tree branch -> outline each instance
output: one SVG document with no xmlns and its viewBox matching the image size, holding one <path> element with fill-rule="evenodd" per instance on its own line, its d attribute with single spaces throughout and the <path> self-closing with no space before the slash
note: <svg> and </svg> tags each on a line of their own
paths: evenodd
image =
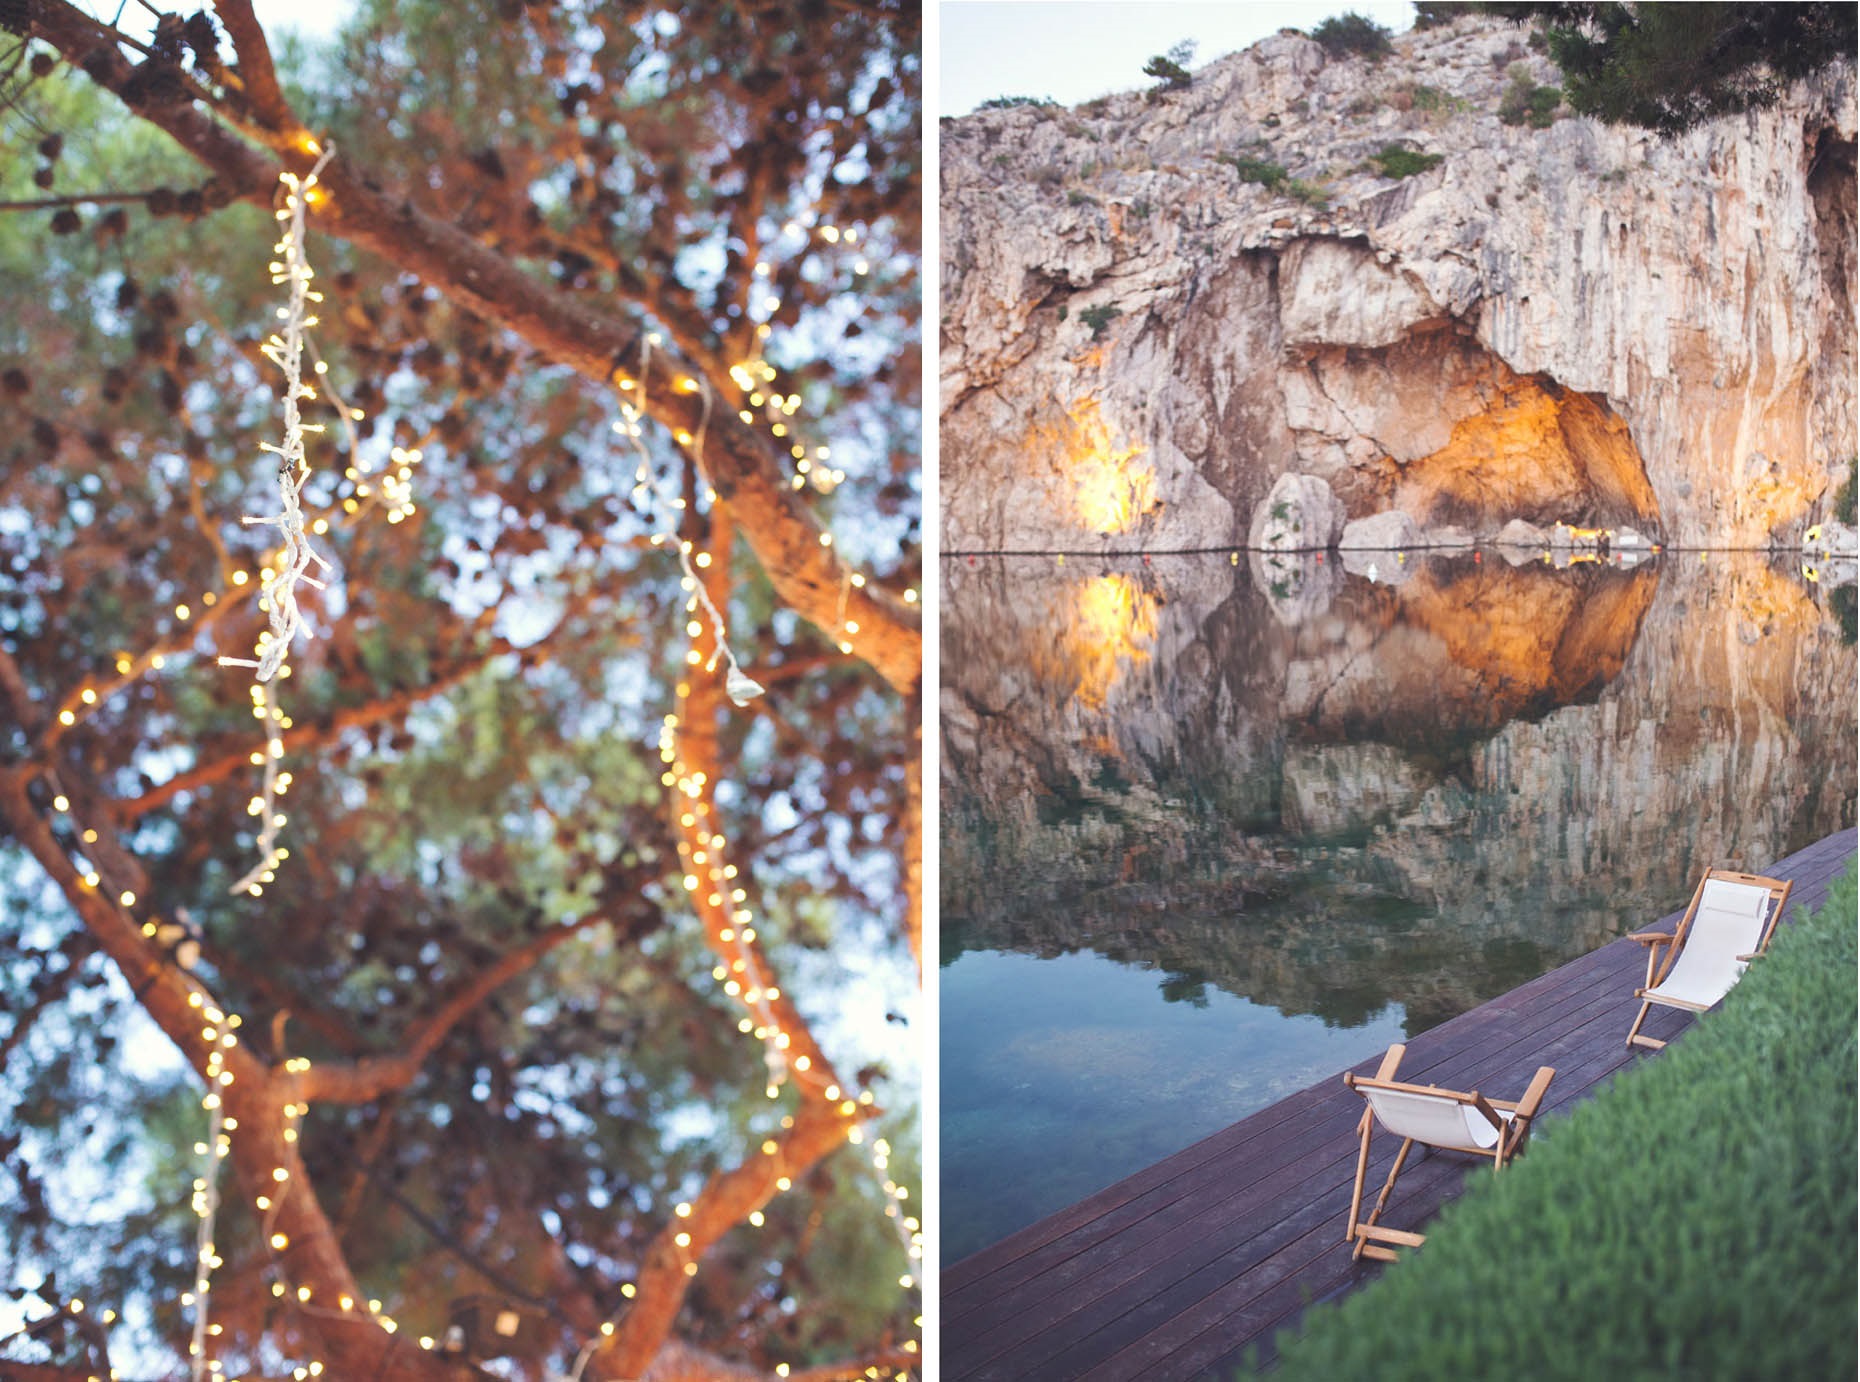
<svg viewBox="0 0 1860 1382">
<path fill-rule="evenodd" d="M 201 941 L 201 958 L 216 973 L 249 991 L 274 1011 L 274 1023 L 285 1017 L 297 1020 L 316 1033 L 335 1050 L 358 1056 L 360 1043 L 353 1028 L 309 1004 L 301 995 L 290 990 L 274 975 L 246 964 L 204 935 Z M 273 1050 L 274 1059 L 283 1051 Z"/>
<path fill-rule="evenodd" d="M 230 1157 L 237 1175 L 249 1186 L 262 1186 L 275 1202 L 267 1226 L 284 1237 L 277 1259 L 281 1272 L 318 1302 L 363 1298 L 309 1180 L 297 1141 L 285 1135 L 299 1075 L 267 1066 L 246 1043 L 225 1041 L 212 1015 L 220 1008 L 200 983 L 173 964 L 144 930 L 130 900 L 115 896 L 120 888 L 139 896 L 147 888 L 140 865 L 116 840 L 107 815 L 88 790 L 69 785 L 74 815 L 95 821 L 99 839 L 89 847 L 109 881 L 98 887 L 84 880 L 29 796 L 30 784 L 41 770 L 35 763 L 0 768 L 0 824 L 32 855 L 130 985 L 140 1005 L 203 1080 L 217 1051 L 229 1082 L 218 1090 L 230 1128 Z M 389 1331 L 364 1312 L 307 1315 L 333 1377 L 366 1377 L 384 1382 L 447 1382 L 456 1370 Z M 10 657 L 0 648 L 0 690 L 20 684 Z M 14 713 L 23 719 L 30 703 L 15 702 Z"/>
<path fill-rule="evenodd" d="M 644 331 L 638 323 L 608 315 L 532 276 L 464 231 L 380 190 L 339 154 L 319 178 L 318 225 L 422 279 L 463 308 L 516 334 L 540 352 L 606 387 L 634 378 L 636 387 L 624 393 L 665 426 L 695 431 L 700 426 L 701 398 L 676 386 L 691 368 L 660 350 L 664 363 L 649 374 L 640 370 Z M 869 582 L 851 585 L 852 572 L 822 540 L 826 532 L 791 485 L 771 443 L 726 407 L 713 409 L 702 466 L 718 495 L 733 502 L 752 549 L 782 600 L 838 644 L 845 642 L 894 688 L 908 695 L 921 681 L 921 611 Z M 134 96 L 131 66 L 106 42 L 96 24 L 64 0 L 37 0 L 31 28 L 221 177 L 236 196 L 268 203 L 278 170 L 271 160 L 186 102 L 156 102 Z M 310 155 L 295 149 L 286 158 L 307 170 Z"/>
<path fill-rule="evenodd" d="M 348 730 L 366 728 L 399 718 L 420 702 L 455 688 L 478 673 L 498 657 L 515 654 L 521 669 L 536 665 L 553 637 L 553 633 L 519 649 L 501 638 L 496 646 L 447 670 L 424 685 L 401 689 L 377 700 L 339 709 L 316 724 L 295 725 L 280 735 L 287 755 L 326 745 Z M 218 784 L 251 764 L 250 746 L 179 773 L 137 797 L 121 801 L 115 808 L 118 820 L 128 823 L 170 802 L 175 796 Z"/>
<path fill-rule="evenodd" d="M 777 1138 L 765 1139 L 760 1152 L 732 1170 L 712 1175 L 692 1202 L 690 1216 L 673 1218 L 651 1243 L 637 1270 L 637 1297 L 612 1336 L 593 1357 L 597 1377 L 617 1380 L 643 1377 L 670 1338 L 693 1274 L 689 1269 L 727 1232 L 766 1204 L 812 1166 L 847 1142 L 849 1119 L 817 1097 L 803 1100 L 790 1126 Z"/>
<path fill-rule="evenodd" d="M 233 45 L 237 59 L 237 70 L 245 96 L 253 112 L 266 128 L 298 143 L 307 133 L 291 110 L 282 93 L 264 32 L 256 18 L 250 0 L 213 0 L 215 10 Z"/>
<path fill-rule="evenodd" d="M 780 1136 L 763 1141 L 759 1153 L 731 1171 L 714 1174 L 689 1205 L 689 1214 L 674 1217 L 656 1234 L 639 1267 L 637 1299 L 594 1359 L 607 1377 L 641 1378 L 670 1337 L 698 1259 L 729 1230 L 790 1185 L 810 1166 L 860 1133 L 860 1122 L 878 1111 L 850 1098 L 792 1000 L 778 985 L 761 944 L 747 935 L 753 928 L 740 920 L 709 791 L 717 779 L 715 725 L 723 697 L 715 679 L 694 677 L 681 684 L 672 803 L 688 894 L 709 943 L 752 1021 L 773 1023 L 767 1039 L 779 1042 L 799 1094 L 799 1106 Z M 707 593 L 720 610 L 726 607 L 732 508 L 719 504 L 712 513 Z"/>
</svg>

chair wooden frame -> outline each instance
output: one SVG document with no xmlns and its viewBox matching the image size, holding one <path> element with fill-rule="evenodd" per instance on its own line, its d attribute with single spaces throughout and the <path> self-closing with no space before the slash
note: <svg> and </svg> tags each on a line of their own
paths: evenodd
<svg viewBox="0 0 1860 1382">
<path fill-rule="evenodd" d="M 1406 1048 L 1400 1043 L 1390 1046 L 1375 1076 L 1366 1079 L 1346 1071 L 1345 1085 L 1358 1092 L 1381 1090 L 1424 1097 L 1470 1110 L 1491 1125 L 1496 1139 L 1491 1147 L 1471 1145 L 1470 1137 L 1465 1143 L 1422 1141 L 1422 1146 L 1459 1152 L 1491 1160 L 1495 1174 L 1522 1150 L 1556 1069 L 1540 1065 L 1523 1096 L 1515 1101 L 1485 1098 L 1479 1091 L 1462 1092 L 1434 1086 L 1398 1082 L 1394 1078 Z M 1366 1105 L 1358 1127 L 1360 1142 L 1345 1241 L 1351 1244 L 1353 1261 L 1366 1257 L 1382 1261 L 1396 1261 L 1396 1246 L 1418 1247 L 1426 1240 L 1423 1234 L 1384 1227 L 1378 1221 L 1417 1137 L 1404 1137 L 1384 1184 L 1367 1218 L 1361 1217 L 1372 1133 L 1378 1120 L 1366 1093 Z"/>
<path fill-rule="evenodd" d="M 1689 1001 L 1681 997 L 1657 992 L 1686 948 L 1707 884 L 1715 880 L 1732 884 L 1765 888 L 1769 894 L 1768 913 L 1755 950 L 1728 957 L 1743 965 L 1765 954 L 1793 887 L 1793 882 L 1724 869 L 1708 869 L 1701 879 L 1682 918 L 1672 933 L 1649 931 L 1630 934 L 1626 939 L 1648 946 L 1646 980 L 1634 995 L 1642 1004 L 1625 1042 L 1630 1047 L 1637 1045 L 1656 1050 L 1664 1047 L 1667 1042 L 1642 1034 L 1640 1030 L 1654 1003 L 1695 1013 L 1707 1011 L 1711 1005 Z"/>
</svg>

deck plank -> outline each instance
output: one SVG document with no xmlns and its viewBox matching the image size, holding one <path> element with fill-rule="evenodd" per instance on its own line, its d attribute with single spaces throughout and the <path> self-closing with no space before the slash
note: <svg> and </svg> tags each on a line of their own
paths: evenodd
<svg viewBox="0 0 1860 1382">
<path fill-rule="evenodd" d="M 1361 1104 L 1342 1084 L 1340 1071 L 946 1268 L 941 1277 L 941 1374 L 953 1382 L 1167 1379 L 1233 1375 L 1249 1347 L 1270 1362 L 1273 1334 L 1298 1322 L 1308 1302 L 1343 1294 L 1379 1274 L 1377 1265 L 1352 1263 L 1343 1236 Z M 1643 947 L 1616 939 L 1412 1039 L 1401 1067 L 1403 1077 L 1515 1098 L 1541 1063 L 1558 1067 L 1537 1133 L 1554 1137 L 1555 1118 L 1588 1098 L 1643 1054 L 1624 1045 L 1645 963 Z M 1470 1160 L 1440 1153 L 1406 1170 L 1383 1221 L 1420 1230 L 1481 1168 Z M 1818 906 L 1855 851 L 1856 832 L 1849 828 L 1817 842 L 1762 871 L 1797 882 L 1787 920 Z M 1643 1030 L 1666 1040 L 1681 1035 L 1696 1019 L 1671 1009 L 1655 1009 Z M 1373 1143 L 1368 1184 L 1378 1187 L 1395 1149 L 1391 1138 Z M 1670 931 L 1680 915 L 1676 911 L 1657 924 Z M 1379 1056 L 1353 1067 L 1370 1074 Z"/>
</svg>

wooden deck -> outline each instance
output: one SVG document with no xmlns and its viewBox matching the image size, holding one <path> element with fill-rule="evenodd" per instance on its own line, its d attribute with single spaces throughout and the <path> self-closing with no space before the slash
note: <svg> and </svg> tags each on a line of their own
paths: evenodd
<svg viewBox="0 0 1860 1382">
<path fill-rule="evenodd" d="M 1236 1376 L 1249 1344 L 1270 1359 L 1272 1334 L 1298 1318 L 1307 1303 L 1341 1295 L 1377 1274 L 1374 1263 L 1353 1264 L 1344 1236 L 1362 1101 L 1343 1086 L 1341 1072 L 945 1269 L 941 1281 L 940 1351 L 945 1379 L 1185 1379 Z M 1516 1098 L 1540 1063 L 1558 1067 L 1544 1110 L 1552 1117 L 1590 1095 L 1619 1068 L 1651 1054 L 1624 1045 L 1635 1010 L 1631 992 L 1644 978 L 1645 948 L 1619 939 L 1412 1039 L 1400 1077 Z M 1409 1162 L 1382 1221 L 1390 1227 L 1420 1229 L 1477 1168 L 1469 1159 L 1443 1154 Z M 1842 830 L 1762 871 L 1796 881 L 1789 912 L 1817 907 L 1856 849 L 1856 832 Z M 1669 1040 L 1696 1020 L 1675 1010 L 1655 1008 L 1643 1031 Z M 1370 1186 L 1378 1187 L 1394 1150 L 1394 1138 L 1380 1138 L 1372 1148 Z M 1372 1075 L 1381 1054 L 1354 1068 Z M 1678 911 L 1659 924 L 1671 930 Z"/>
</svg>

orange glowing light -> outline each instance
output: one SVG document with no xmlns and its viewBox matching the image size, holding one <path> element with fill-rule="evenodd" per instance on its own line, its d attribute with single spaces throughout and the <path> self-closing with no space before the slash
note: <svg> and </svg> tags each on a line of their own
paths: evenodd
<svg viewBox="0 0 1860 1382">
<path fill-rule="evenodd" d="M 1104 420 L 1097 399 L 1085 399 L 1068 409 L 1068 426 L 1035 431 L 1035 448 L 1057 453 L 1057 467 L 1064 483 L 1070 490 L 1074 512 L 1085 530 L 1107 536 L 1127 533 L 1157 504 L 1156 477 L 1150 465 L 1138 463 L 1148 449 L 1139 443 L 1120 444 Z"/>
<path fill-rule="evenodd" d="M 1062 644 L 1075 680 L 1075 698 L 1088 709 L 1100 710 L 1125 668 L 1145 662 L 1157 633 L 1159 603 L 1155 595 L 1141 589 L 1131 578 L 1118 574 L 1104 574 L 1079 587 Z"/>
</svg>

